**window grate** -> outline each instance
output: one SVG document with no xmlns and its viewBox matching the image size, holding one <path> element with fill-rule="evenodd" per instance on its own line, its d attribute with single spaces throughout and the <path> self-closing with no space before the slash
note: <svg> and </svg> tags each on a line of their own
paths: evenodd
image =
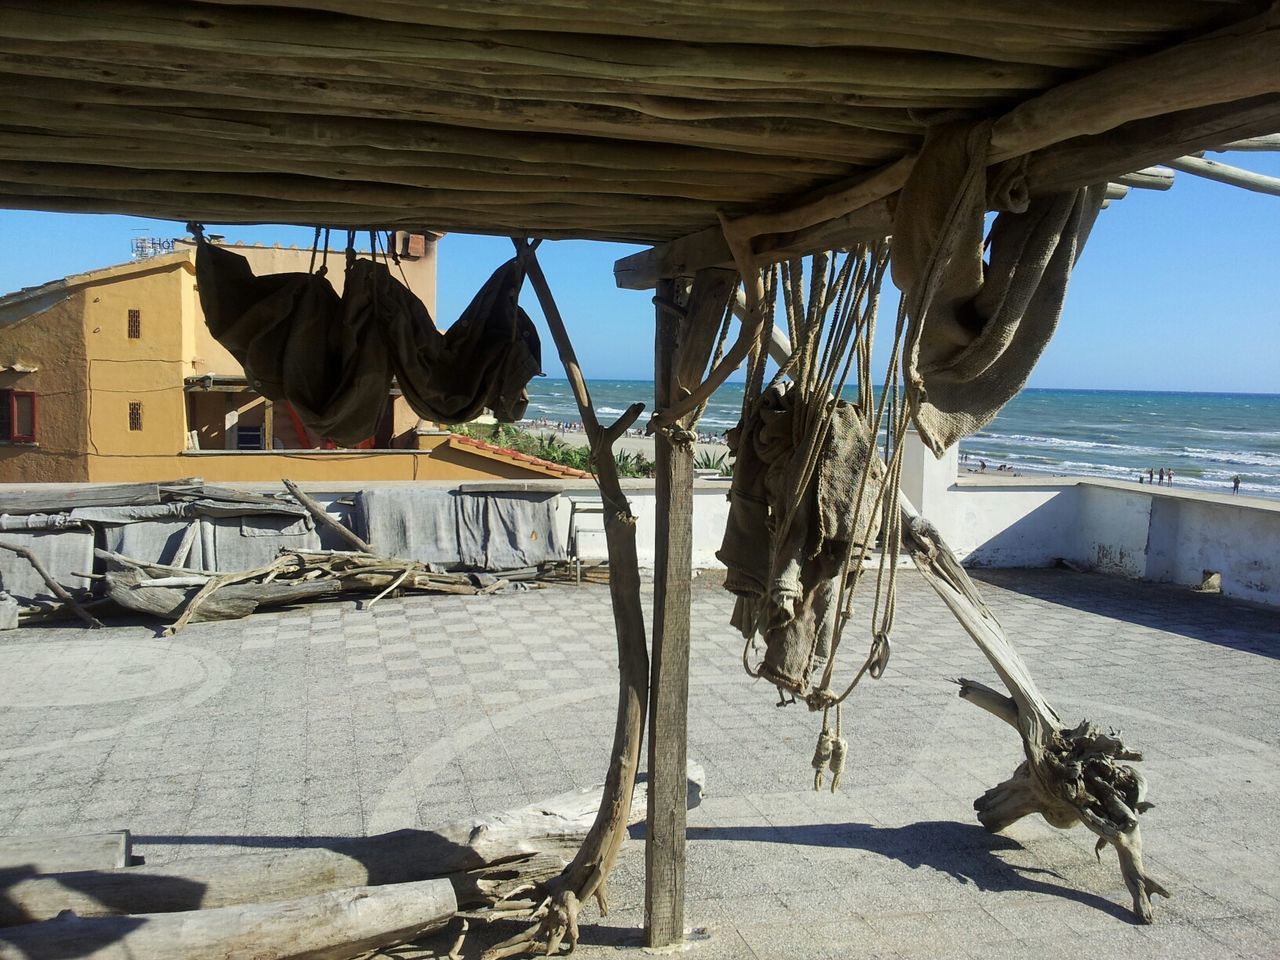
<svg viewBox="0 0 1280 960">
<path fill-rule="evenodd" d="M 140 431 L 143 429 L 142 424 L 142 403 L 137 401 L 129 402 L 129 431 Z"/>
<path fill-rule="evenodd" d="M 140 325 L 141 321 L 139 309 L 130 309 L 128 312 L 128 339 L 140 339 Z"/>
</svg>

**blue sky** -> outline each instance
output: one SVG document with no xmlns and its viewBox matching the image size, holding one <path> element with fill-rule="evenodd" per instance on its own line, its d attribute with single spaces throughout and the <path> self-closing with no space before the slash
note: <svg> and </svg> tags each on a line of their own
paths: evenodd
<svg viewBox="0 0 1280 960">
<path fill-rule="evenodd" d="M 1137 190 L 1102 213 L 1073 278 L 1060 328 L 1029 383 L 1039 387 L 1280 393 L 1280 198 L 1248 192 L 1179 173 L 1171 192 Z M 652 373 L 652 309 L 649 292 L 617 290 L 612 281 L 612 262 L 641 247 L 572 241 L 546 242 L 539 252 L 589 379 L 649 379 Z M 181 236 L 181 224 L 122 217 L 0 211 L 0 293 L 128 259 L 130 239 L 138 235 Z M 450 324 L 493 269 L 512 254 L 506 238 L 449 235 L 440 245 L 438 323 Z M 231 240 L 311 246 L 311 229 L 283 227 L 217 227 Z M 1280 156 L 1257 153 L 1213 156 L 1261 172 L 1280 177 Z M 560 369 L 531 290 L 522 300 L 542 329 L 546 373 L 559 377 Z M 887 302 L 881 321 L 891 327 L 893 302 Z"/>
</svg>

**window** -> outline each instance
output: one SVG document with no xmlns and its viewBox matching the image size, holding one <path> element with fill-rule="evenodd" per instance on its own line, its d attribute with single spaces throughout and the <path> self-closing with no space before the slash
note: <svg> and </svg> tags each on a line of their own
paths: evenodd
<svg viewBox="0 0 1280 960">
<path fill-rule="evenodd" d="M 264 428 L 260 426 L 248 427 L 239 425 L 236 430 L 236 450 L 264 450 Z"/>
<path fill-rule="evenodd" d="M 129 402 L 129 431 L 142 431 L 142 403 L 137 401 Z"/>
<path fill-rule="evenodd" d="M 140 309 L 130 309 L 128 312 L 128 339 L 140 339 Z"/>
<path fill-rule="evenodd" d="M 0 442 L 35 443 L 37 430 L 37 396 L 32 391 L 0 390 Z"/>
</svg>

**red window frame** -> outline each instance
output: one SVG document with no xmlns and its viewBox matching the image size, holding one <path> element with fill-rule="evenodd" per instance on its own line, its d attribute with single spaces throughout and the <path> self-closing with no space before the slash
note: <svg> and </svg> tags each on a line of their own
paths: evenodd
<svg viewBox="0 0 1280 960">
<path fill-rule="evenodd" d="M 7 439 L 11 442 L 20 443 L 35 443 L 38 432 L 38 395 L 32 391 L 23 391 L 7 389 L 10 420 L 10 434 Z M 19 397 L 30 399 L 31 409 L 31 434 L 22 434 L 18 432 L 18 416 L 17 409 Z"/>
</svg>

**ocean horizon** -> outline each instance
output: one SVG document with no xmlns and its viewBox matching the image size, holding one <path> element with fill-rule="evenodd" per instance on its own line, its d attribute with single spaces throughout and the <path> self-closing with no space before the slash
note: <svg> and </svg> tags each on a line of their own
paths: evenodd
<svg viewBox="0 0 1280 960">
<path fill-rule="evenodd" d="M 1280 394 L 1176 391 L 1106 390 L 1087 388 L 1028 388 L 1017 395 L 985 429 L 959 442 L 966 468 L 977 469 L 984 460 L 990 473 L 1002 466 L 1012 473 L 1094 477 L 1135 481 L 1149 471 L 1172 470 L 1175 486 L 1201 491 L 1231 493 L 1232 477 L 1240 476 L 1242 494 L 1280 499 Z M 566 380 L 538 377 L 529 384 L 530 404 L 525 418 L 577 424 L 580 419 Z M 618 415 L 637 399 L 652 407 L 653 381 L 641 379 L 588 380 L 596 410 L 605 418 Z M 712 396 L 698 429 L 701 434 L 720 435 L 739 421 L 744 384 L 730 381 Z"/>
</svg>

